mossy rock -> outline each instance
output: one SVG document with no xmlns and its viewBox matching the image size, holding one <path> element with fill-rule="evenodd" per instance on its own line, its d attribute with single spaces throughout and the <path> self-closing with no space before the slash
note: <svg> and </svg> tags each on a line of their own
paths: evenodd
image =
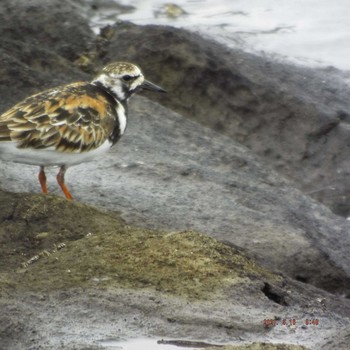
<svg viewBox="0 0 350 350">
<path fill-rule="evenodd" d="M 130 227 L 116 215 L 104 212 L 94 208 L 54 196 L 9 194 L 2 193 L 2 197 L 7 197 L 7 213 L 4 209 L 0 233 L 1 246 L 0 253 L 1 267 L 0 284 L 4 292 L 10 286 L 18 290 L 29 291 L 46 291 L 73 288 L 152 288 L 161 292 L 188 297 L 203 298 L 235 283 L 249 282 L 250 279 L 263 278 L 270 281 L 281 278 L 268 272 L 233 248 L 205 235 L 193 231 L 179 232 L 166 232 Z"/>
</svg>

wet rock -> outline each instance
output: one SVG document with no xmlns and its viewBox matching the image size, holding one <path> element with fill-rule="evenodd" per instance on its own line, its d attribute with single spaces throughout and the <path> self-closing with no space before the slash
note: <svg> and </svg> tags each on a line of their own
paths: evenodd
<svg viewBox="0 0 350 350">
<path fill-rule="evenodd" d="M 350 105 L 348 97 L 350 92 L 348 85 L 339 77 L 340 73 L 333 69 L 317 70 L 293 66 L 268 59 L 254 56 L 238 50 L 230 50 L 219 44 L 201 37 L 194 33 L 169 27 L 151 26 L 137 26 L 130 23 L 120 23 L 114 27 L 114 36 L 109 43 L 107 53 L 102 59 L 106 62 L 115 58 L 133 60 L 143 66 L 147 76 L 167 87 L 170 93 L 160 102 L 181 113 L 231 137 L 235 140 L 246 145 L 271 164 L 281 173 L 295 181 L 296 186 L 331 208 L 335 213 L 346 216 L 350 213 L 348 169 Z M 149 96 L 158 100 L 158 96 Z"/>
</svg>

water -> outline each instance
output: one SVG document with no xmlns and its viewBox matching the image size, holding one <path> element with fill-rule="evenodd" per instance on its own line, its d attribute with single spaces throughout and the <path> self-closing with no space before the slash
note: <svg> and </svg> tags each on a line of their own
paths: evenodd
<svg viewBox="0 0 350 350">
<path fill-rule="evenodd" d="M 138 24 L 159 24 L 185 28 L 201 32 L 221 42 L 230 47 L 235 47 L 261 55 L 266 55 L 304 65 L 316 67 L 333 66 L 342 70 L 350 70 L 350 11 L 349 0 L 338 0 L 330 2 L 326 0 L 177 0 L 173 2 L 187 13 L 171 19 L 166 13 L 165 7 L 166 1 L 152 0 L 121 0 L 117 3 L 127 6 L 133 6 L 135 10 L 128 10 L 124 13 L 108 9 L 104 12 L 99 12 L 95 17 L 95 28 L 107 24 L 111 24 L 117 19 L 128 20 Z"/>
<path fill-rule="evenodd" d="M 173 345 L 163 344 L 158 344 L 156 339 L 144 338 L 138 338 L 136 339 L 131 339 L 126 341 L 108 340 L 103 340 L 97 343 L 101 346 L 107 350 L 141 350 L 139 349 L 146 350 L 180 350 L 185 348 Z M 198 350 L 198 346 L 197 348 L 187 347 L 186 345 L 185 350 Z"/>
</svg>

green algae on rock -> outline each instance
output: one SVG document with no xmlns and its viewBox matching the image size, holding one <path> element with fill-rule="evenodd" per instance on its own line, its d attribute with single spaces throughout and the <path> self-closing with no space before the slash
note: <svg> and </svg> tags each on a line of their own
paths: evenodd
<svg viewBox="0 0 350 350">
<path fill-rule="evenodd" d="M 85 287 L 112 288 L 153 288 L 161 292 L 187 297 L 203 298 L 228 286 L 258 278 L 273 282 L 281 278 L 262 268 L 236 250 L 205 235 L 193 231 L 177 232 L 164 232 L 127 226 L 119 217 L 108 214 L 94 208 L 53 196 L 31 195 L 10 195 L 2 192 L 2 196 L 8 196 L 7 204 L 12 208 L 0 227 L 0 239 L 3 244 L 0 253 L 3 261 L 7 261 L 6 266 L 1 266 L 4 272 L 0 285 L 5 289 L 5 282 L 20 290 L 47 291 L 61 289 Z"/>
</svg>

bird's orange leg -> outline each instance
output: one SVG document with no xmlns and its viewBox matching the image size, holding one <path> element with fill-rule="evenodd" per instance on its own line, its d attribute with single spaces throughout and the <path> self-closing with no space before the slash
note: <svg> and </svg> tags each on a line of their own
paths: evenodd
<svg viewBox="0 0 350 350">
<path fill-rule="evenodd" d="M 66 170 L 67 170 L 65 166 L 61 166 L 58 174 L 57 175 L 57 181 L 65 196 L 68 200 L 72 200 L 73 198 L 64 182 L 64 177 Z"/>
<path fill-rule="evenodd" d="M 40 168 L 39 176 L 38 176 L 42 191 L 45 194 L 47 194 L 47 190 L 46 175 L 44 169 L 44 168 L 42 165 Z"/>
</svg>

